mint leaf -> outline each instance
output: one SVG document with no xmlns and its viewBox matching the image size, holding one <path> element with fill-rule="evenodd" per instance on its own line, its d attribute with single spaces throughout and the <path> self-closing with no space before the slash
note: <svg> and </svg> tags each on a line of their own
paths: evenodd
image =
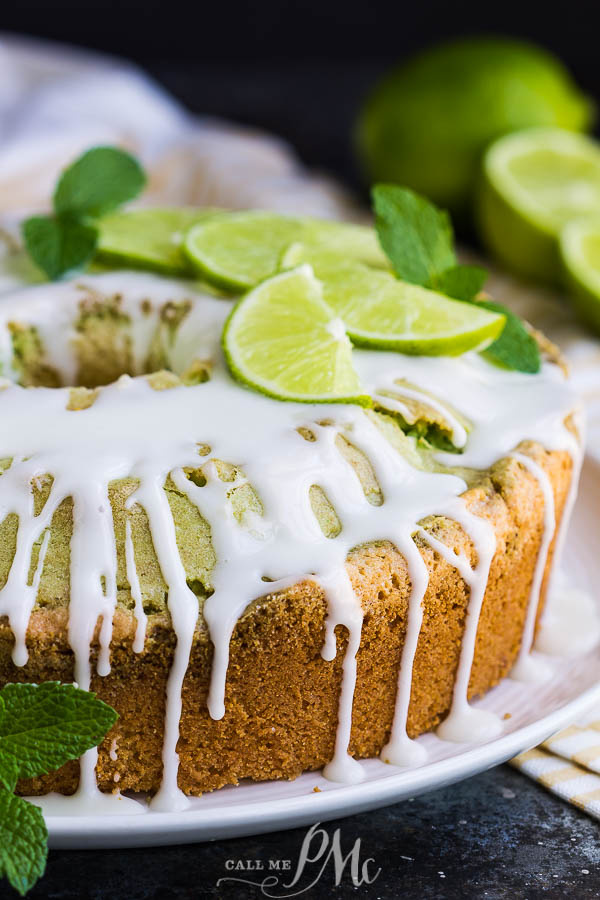
<svg viewBox="0 0 600 900">
<path fill-rule="evenodd" d="M 93 257 L 100 232 L 90 221 L 112 211 L 121 204 L 135 197 L 145 185 L 146 177 L 137 160 L 125 151 L 111 147 L 95 147 L 86 152 L 64 171 L 54 193 L 54 217 L 36 216 L 25 221 L 22 229 L 26 249 L 34 261 L 53 281 L 73 270 L 81 268 Z"/>
<path fill-rule="evenodd" d="M 0 877 L 6 877 L 14 889 L 22 896 L 29 890 L 44 873 L 47 856 L 47 830 L 41 810 L 35 806 L 7 791 L 0 789 Z"/>
<path fill-rule="evenodd" d="M 51 280 L 55 280 L 73 270 L 83 267 L 93 257 L 98 239 L 98 229 L 91 225 L 68 219 L 37 216 L 28 219 L 23 223 L 22 232 L 27 251 L 39 268 L 43 270 Z"/>
<path fill-rule="evenodd" d="M 411 190 L 400 186 L 383 184 L 373 187 L 372 196 L 376 220 L 376 228 L 380 244 L 390 260 L 398 279 L 436 289 L 441 275 L 447 270 L 456 266 L 452 225 L 448 214 Z"/>
<path fill-rule="evenodd" d="M 9 774 L 2 780 L 8 783 L 16 764 L 19 778 L 33 777 L 55 770 L 69 760 L 76 759 L 89 749 L 97 745 L 118 718 L 116 712 L 93 695 L 70 685 L 63 685 L 56 682 L 49 682 L 38 685 L 28 684 L 8 684 L 0 692 L 0 772 Z"/>
<path fill-rule="evenodd" d="M 57 185 L 54 196 L 54 209 L 57 214 L 78 218 L 86 217 L 97 218 L 112 211 L 122 204 L 136 197 L 144 187 L 146 178 L 143 170 L 135 158 L 125 151 L 112 147 L 95 147 L 86 152 L 64 171 Z"/>
<path fill-rule="evenodd" d="M 15 788 L 19 777 L 19 765 L 17 759 L 12 755 L 2 758 L 0 753 L 0 787 L 12 792 Z"/>
<path fill-rule="evenodd" d="M 501 336 L 482 352 L 489 359 L 495 363 L 506 368 L 532 374 L 539 373 L 541 366 L 541 356 L 539 346 L 536 340 L 527 330 L 521 319 L 505 306 L 491 301 L 482 301 L 477 304 L 495 312 L 499 312 L 505 315 L 506 321 Z"/>
<path fill-rule="evenodd" d="M 403 187 L 392 185 L 376 185 L 372 192 L 377 232 L 381 246 L 389 258 L 398 278 L 435 290 L 459 301 L 477 303 L 492 311 L 501 313 L 507 318 L 502 333 L 483 353 L 491 361 L 506 368 L 533 374 L 538 373 L 542 365 L 539 346 L 518 316 L 500 304 L 476 299 L 487 278 L 486 270 L 477 266 L 456 264 L 452 226 L 448 215 L 424 198 Z"/>
<path fill-rule="evenodd" d="M 87 750 L 97 745 L 117 719 L 117 713 L 93 694 L 70 685 L 49 682 L 41 684 L 7 684 L 0 692 L 0 785 L 0 852 L 0 877 L 6 877 L 14 888 L 23 896 L 44 873 L 47 855 L 47 831 L 41 810 L 12 793 L 18 778 L 34 777 L 58 768 L 68 761 L 79 757 Z"/>
<path fill-rule="evenodd" d="M 481 267 L 472 265 L 456 265 L 442 272 L 438 277 L 437 290 L 450 297 L 461 301 L 470 302 L 480 293 L 488 277 L 487 270 Z"/>
</svg>

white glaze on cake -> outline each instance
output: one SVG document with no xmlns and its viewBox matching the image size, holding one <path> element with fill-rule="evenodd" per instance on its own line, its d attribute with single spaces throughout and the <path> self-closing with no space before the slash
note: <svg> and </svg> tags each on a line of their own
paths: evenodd
<svg viewBox="0 0 600 900">
<path fill-rule="evenodd" d="M 552 485 L 546 472 L 532 459 L 521 453 L 513 453 L 512 456 L 536 478 L 544 499 L 544 518 L 542 534 L 534 571 L 529 602 L 527 607 L 520 649 L 516 661 L 511 670 L 510 677 L 520 681 L 538 681 L 545 680 L 549 674 L 548 668 L 532 654 L 536 619 L 540 594 L 548 556 L 556 528 L 555 504 Z"/>
<path fill-rule="evenodd" d="M 460 741 L 488 739 L 502 728 L 498 719 L 469 706 L 467 694 L 478 622 L 496 541 L 490 523 L 469 512 L 460 496 L 467 486 L 458 475 L 418 470 L 390 444 L 372 418 L 357 406 L 280 403 L 245 389 L 230 378 L 220 351 L 219 334 L 232 303 L 195 293 L 193 286 L 149 276 L 121 272 L 80 281 L 102 295 L 122 294 L 122 309 L 134 320 L 133 354 L 140 370 L 159 308 L 168 300 L 192 300 L 192 307 L 171 348 L 171 368 L 180 373 L 194 358 L 213 362 L 210 382 L 155 392 L 144 378 L 124 376 L 102 390 L 89 410 L 67 410 L 68 389 L 24 389 L 10 381 L 11 348 L 7 329 L 0 326 L 0 356 L 9 379 L 0 394 L 0 418 L 12 426 L 2 434 L 0 456 L 14 460 L 0 479 L 0 519 L 15 511 L 19 517 L 17 551 L 7 583 L 0 593 L 0 615 L 7 615 L 15 636 L 14 662 L 21 666 L 27 661 L 25 635 L 43 563 L 43 552 L 31 587 L 27 583 L 33 546 L 48 530 L 53 513 L 67 496 L 74 499 L 69 638 L 75 657 L 77 683 L 90 685 L 90 645 L 97 620 L 101 619 L 99 675 L 109 672 L 112 615 L 116 601 L 116 550 L 108 492 L 109 482 L 129 475 L 140 481 L 128 504 L 145 508 L 161 571 L 168 588 L 168 606 L 178 643 L 167 689 L 163 784 L 152 805 L 159 809 L 183 808 L 187 802 L 177 785 L 181 691 L 198 617 L 198 600 L 188 586 L 175 539 L 175 527 L 163 486 L 169 475 L 209 523 L 217 561 L 212 577 L 214 592 L 207 600 L 203 612 L 215 650 L 208 704 L 213 719 L 224 715 L 229 643 L 234 626 L 250 602 L 265 594 L 265 578 L 271 593 L 308 578 L 322 585 L 328 605 L 324 659 L 335 658 L 335 625 L 344 625 L 350 633 L 344 660 L 335 755 L 324 771 L 331 780 L 360 780 L 362 767 L 347 754 L 363 614 L 344 567 L 349 550 L 369 541 L 391 541 L 406 558 L 412 588 L 392 735 L 382 757 L 400 765 L 423 762 L 423 748 L 407 738 L 406 725 L 414 656 L 420 628 L 428 572 L 412 538 L 417 532 L 459 571 L 471 592 L 451 712 L 438 731 L 443 738 Z M 485 469 L 528 438 L 551 450 L 566 449 L 578 459 L 578 449 L 564 422 L 575 401 L 559 367 L 546 363 L 537 377 L 498 369 L 473 352 L 458 358 L 406 357 L 396 353 L 355 350 L 355 365 L 368 392 L 401 412 L 402 395 L 427 402 L 445 416 L 461 455 L 437 453 L 440 463 Z M 14 318 L 35 323 L 53 364 L 70 384 L 74 380 L 73 323 L 83 288 L 76 282 L 23 290 L 0 300 L 0 325 Z M 210 462 L 213 458 L 236 463 L 259 496 L 265 513 L 237 522 L 227 495 L 233 485 L 222 483 Z M 475 567 L 419 527 L 419 521 L 434 513 L 459 521 L 473 542 L 477 558 Z M 533 586 L 520 664 L 528 657 L 546 553 L 554 532 L 544 470 L 520 456 L 546 496 L 546 528 Z M 339 432 L 369 458 L 383 495 L 381 507 L 369 503 L 355 472 L 334 442 Z M 322 487 L 343 526 L 337 538 L 325 538 L 312 510 L 308 492 L 313 484 Z M 137 625 L 134 651 L 143 649 L 146 622 L 129 526 L 124 545 Z M 98 799 L 94 778 L 95 750 L 84 756 L 79 796 L 84 805 Z M 49 473 L 55 478 L 41 515 L 33 517 L 31 481 Z M 182 468 L 201 464 L 208 480 L 203 488 L 188 480 Z M 297 430 L 308 426 L 316 439 L 306 442 Z M 140 310 L 142 301 L 151 300 L 153 312 L 142 317 Z M 198 457 L 199 442 L 211 448 L 208 456 Z"/>
</svg>

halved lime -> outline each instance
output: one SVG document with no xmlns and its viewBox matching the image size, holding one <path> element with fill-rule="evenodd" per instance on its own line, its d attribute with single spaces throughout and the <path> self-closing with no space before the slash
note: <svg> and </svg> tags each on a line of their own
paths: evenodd
<svg viewBox="0 0 600 900">
<path fill-rule="evenodd" d="M 204 221 L 222 211 L 212 208 L 151 208 L 115 213 L 100 220 L 100 235 L 96 259 L 105 264 L 147 269 L 175 276 L 193 275 L 193 270 L 181 249 L 186 231 L 193 225 Z"/>
<path fill-rule="evenodd" d="M 374 230 L 366 226 L 309 219 L 298 219 L 264 211 L 253 211 L 226 214 L 195 226 L 186 235 L 184 249 L 191 262 L 204 278 L 220 287 L 233 291 L 248 290 L 276 272 L 281 254 L 290 243 L 298 241 L 314 246 L 327 247 L 348 257 L 356 258 L 375 266 L 387 266 L 388 262 L 378 243 Z"/>
<path fill-rule="evenodd" d="M 398 280 L 390 273 L 373 269 L 359 262 L 344 259 L 327 251 L 317 250 L 295 243 L 285 252 L 281 261 L 282 269 L 308 262 L 323 285 L 323 298 L 332 311 L 343 320 L 352 342 L 357 345 L 398 351 L 406 354 L 423 355 L 457 355 L 475 348 L 481 348 L 497 338 L 504 327 L 505 317 L 477 306 L 450 299 L 431 290 Z"/>
<path fill-rule="evenodd" d="M 239 301 L 228 318 L 223 334 L 223 347 L 230 370 L 237 379 L 264 394 L 283 400 L 310 403 L 325 403 L 340 402 L 370 405 L 370 398 L 364 395 L 352 362 L 352 348 L 341 320 L 335 316 L 323 300 L 321 284 L 315 277 L 310 266 L 304 265 L 292 270 L 276 275 L 262 283 Z"/>
<path fill-rule="evenodd" d="M 569 223 L 561 233 L 560 242 L 561 255 L 565 270 L 566 280 L 573 303 L 580 318 L 600 334 L 600 217 L 587 220 L 580 220 Z"/>
<path fill-rule="evenodd" d="M 533 127 L 555 127 L 584 132 L 594 120 L 594 103 L 580 92 L 562 63 L 542 48 L 512 38 L 476 36 L 456 39 L 434 46 L 405 59 L 379 82 L 363 106 L 357 124 L 357 148 L 370 182 L 387 182 L 406 185 L 463 219 L 469 213 L 481 156 L 487 146 L 502 135 Z"/>
<path fill-rule="evenodd" d="M 483 176 L 478 199 L 478 212 L 483 238 L 492 252 L 509 268 L 520 274 L 552 282 L 560 279 L 558 240 L 561 229 L 571 220 L 597 212 L 600 207 L 600 145 L 590 138 L 557 129 L 533 129 L 504 137 L 492 144 L 484 157 Z"/>
</svg>

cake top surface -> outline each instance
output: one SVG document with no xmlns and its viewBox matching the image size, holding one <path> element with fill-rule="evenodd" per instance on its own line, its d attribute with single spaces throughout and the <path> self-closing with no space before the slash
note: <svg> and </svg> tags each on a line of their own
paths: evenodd
<svg viewBox="0 0 600 900">
<path fill-rule="evenodd" d="M 20 290 L 0 298 L 0 359 L 4 378 L 0 404 L 15 426 L 3 439 L 2 455 L 28 455 L 42 447 L 48 451 L 83 448 L 134 445 L 144 448 L 150 432 L 156 445 L 179 446 L 207 443 L 223 458 L 243 464 L 262 455 L 261 446 L 272 447 L 275 433 L 331 419 L 349 428 L 368 415 L 355 407 L 278 402 L 246 389 L 231 377 L 223 358 L 219 337 L 233 302 L 201 291 L 193 284 L 140 273 L 117 272 Z M 556 424 L 574 408 L 574 396 L 560 367 L 546 360 L 538 376 L 502 369 L 473 351 L 457 357 L 426 357 L 353 348 L 353 363 L 365 388 L 382 410 L 404 413 L 407 421 L 420 414 L 445 430 L 453 453 L 438 451 L 435 458 L 442 464 L 486 469 L 525 438 L 552 444 Z M 166 334 L 160 367 L 182 377 L 196 366 L 204 366 L 205 383 L 173 385 L 169 391 L 155 390 L 146 378 L 126 375 L 96 391 L 91 407 L 76 414 L 69 407 L 70 388 L 79 384 L 81 358 L 77 356 L 86 324 L 98 332 L 93 346 L 99 357 L 119 330 L 132 373 L 147 372 L 148 357 L 157 328 L 164 324 Z M 14 345 L 26 330 L 33 331 L 39 343 L 37 351 L 62 387 L 30 389 L 17 385 L 20 375 Z M 101 331 L 106 318 L 117 320 L 117 330 Z"/>
<path fill-rule="evenodd" d="M 259 215 L 275 245 L 255 245 L 255 217 L 241 238 L 236 218 L 232 254 L 223 253 L 221 219 L 216 220 L 217 242 L 196 241 L 194 252 L 206 271 L 208 245 L 212 283 L 251 289 L 238 303 L 194 282 L 124 270 L 9 291 L 0 298 L 0 415 L 6 424 L 0 444 L 0 516 L 17 515 L 19 522 L 15 557 L 0 596 L 0 615 L 7 615 L 15 638 L 13 660 L 20 666 L 27 661 L 26 633 L 45 561 L 53 515 L 66 498 L 72 502 L 73 533 L 70 541 L 68 637 L 74 655 L 76 683 L 88 690 L 92 673 L 90 643 L 100 620 L 98 674 L 109 674 L 113 614 L 117 603 L 117 549 L 109 486 L 124 478 L 136 483 L 125 508 L 142 507 L 167 593 L 168 612 L 177 640 L 167 691 L 162 786 L 153 803 L 159 810 L 186 805 L 177 784 L 181 690 L 200 616 L 199 599 L 188 582 L 177 542 L 177 526 L 164 489 L 168 479 L 206 521 L 216 561 L 202 612 L 214 649 L 207 709 L 215 720 L 223 717 L 230 639 L 237 620 L 254 600 L 308 580 L 320 586 L 327 604 L 323 658 L 336 657 L 336 625 L 348 629 L 335 751 L 325 773 L 335 780 L 359 780 L 361 767 L 347 754 L 363 612 L 345 566 L 352 549 L 376 541 L 391 542 L 407 562 L 411 590 L 394 723 L 386 757 L 400 764 L 416 760 L 420 752 L 405 734 L 412 668 L 429 574 L 414 537 L 418 533 L 454 564 L 469 587 L 470 599 L 451 712 L 443 727 L 452 739 L 486 738 L 499 732 L 498 720 L 468 705 L 467 693 L 478 620 L 496 543 L 493 526 L 462 498 L 473 475 L 509 453 L 532 472 L 548 495 L 547 478 L 542 469 L 518 452 L 519 443 L 532 439 L 548 450 L 566 450 L 578 465 L 579 447 L 567 421 L 576 403 L 562 368 L 535 355 L 533 371 L 502 367 L 480 353 L 482 338 L 495 341 L 506 315 L 476 302 L 476 310 L 422 284 L 407 284 L 381 268 L 381 251 L 367 228 L 349 233 L 346 226 L 318 224 L 317 243 L 342 238 L 359 260 L 333 268 L 311 245 L 314 223 L 286 220 L 284 246 L 278 246 L 279 225 Z M 370 409 L 353 402 L 285 402 L 268 395 L 259 377 L 241 380 L 231 357 L 226 325 L 270 281 L 289 285 L 296 271 L 309 290 L 320 282 L 326 296 L 304 297 L 322 323 L 319 339 L 330 343 L 320 399 L 349 400 L 343 389 L 336 394 L 337 374 L 346 372 Z M 474 564 L 425 534 L 421 523 L 429 516 L 446 516 L 464 529 L 475 548 Z M 124 547 L 137 627 L 133 651 L 144 648 L 146 621 L 131 530 L 126 523 Z M 284 331 L 274 376 L 302 363 L 303 347 L 283 304 Z M 264 280 L 299 228 L 303 242 L 299 268 Z M 442 213 L 426 210 L 445 246 L 443 266 L 454 266 L 449 224 Z M 94 796 L 93 758 L 82 760 L 81 796 Z M 257 346 L 271 328 L 268 303 L 254 323 Z M 34 509 L 33 486 L 50 477 L 49 492 L 41 509 Z M 361 298 L 378 303 L 378 329 L 373 330 Z M 254 498 L 240 510 L 234 500 L 238 488 Z M 479 284 L 478 274 L 456 265 L 462 280 Z M 457 356 L 417 355 L 420 351 L 462 353 Z M 428 247 L 422 246 L 422 263 L 430 264 Z M 288 295 L 290 314 L 299 297 Z"/>
</svg>

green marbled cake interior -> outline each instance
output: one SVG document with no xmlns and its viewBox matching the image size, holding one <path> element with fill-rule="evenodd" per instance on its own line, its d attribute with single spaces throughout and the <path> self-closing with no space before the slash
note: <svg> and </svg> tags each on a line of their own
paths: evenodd
<svg viewBox="0 0 600 900">
<path fill-rule="evenodd" d="M 132 348 L 132 320 L 121 308 L 120 298 L 91 295 L 81 302 L 74 326 L 74 350 L 77 371 L 76 384 L 70 388 L 68 408 L 74 413 L 92 406 L 101 387 L 116 380 L 121 374 L 146 375 L 155 390 L 166 390 L 177 386 L 198 384 L 210 378 L 210 364 L 205 360 L 195 360 L 179 375 L 169 370 L 170 351 L 180 328 L 184 328 L 191 302 L 167 302 L 160 307 L 141 372 L 135 369 Z M 133 611 L 134 604 L 126 574 L 125 547 L 125 522 L 130 519 L 137 571 L 147 615 L 167 612 L 167 588 L 156 556 L 146 515 L 141 505 L 126 510 L 126 501 L 139 485 L 135 479 L 127 478 L 112 482 L 109 487 L 117 549 L 118 604 Z M 174 520 L 177 542 L 189 585 L 201 603 L 212 590 L 211 575 L 216 561 L 209 526 L 196 507 L 177 488 L 169 476 L 164 487 Z M 430 452 L 430 444 L 451 448 L 449 428 L 439 413 L 426 405 L 410 400 L 406 401 L 412 420 L 378 409 L 367 411 L 394 447 L 420 469 L 441 470 Z M 72 501 L 67 497 L 52 518 L 49 541 L 39 586 L 37 606 L 53 608 L 65 606 L 69 603 L 69 558 L 72 529 Z M 12 349 L 12 369 L 21 385 L 28 387 L 65 387 L 60 373 L 49 364 L 42 340 L 34 324 L 19 320 L 8 323 Z M 370 460 L 340 433 L 335 440 L 338 450 L 354 468 L 368 501 L 376 505 L 384 500 Z M 228 496 L 234 516 L 247 527 L 251 527 L 251 515 L 263 515 L 261 500 L 248 482 L 233 486 Z M 340 519 L 321 486 L 313 485 L 310 491 L 311 507 L 324 534 L 333 539 L 341 529 Z M 18 518 L 11 513 L 0 524 L 0 588 L 6 583 L 16 548 Z M 36 515 L 41 511 L 51 491 L 52 478 L 49 474 L 32 485 Z M 205 482 L 202 457 L 209 452 L 199 432 L 199 467 L 185 470 L 188 478 L 201 487 Z M 234 461 L 217 461 L 218 474 L 223 482 L 233 482 L 244 475 Z M 31 561 L 30 584 L 36 570 L 39 541 Z M 316 440 L 308 427 L 299 430 L 305 441 Z M 152 309 L 141 302 L 139 316 L 149 315 Z M 456 470 L 470 482 L 477 473 Z M 0 473 L 7 469 L 11 460 L 0 460 Z"/>
</svg>

